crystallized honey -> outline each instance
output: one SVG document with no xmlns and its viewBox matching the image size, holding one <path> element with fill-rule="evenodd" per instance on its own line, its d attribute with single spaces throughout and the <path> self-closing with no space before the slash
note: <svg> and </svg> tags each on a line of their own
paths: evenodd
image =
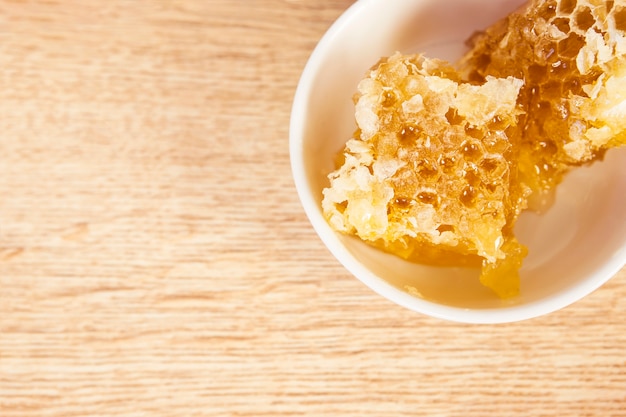
<svg viewBox="0 0 626 417">
<path fill-rule="evenodd" d="M 519 293 L 519 271 L 527 249 L 516 240 L 513 231 L 518 216 L 525 208 L 541 209 L 548 205 L 554 188 L 570 168 L 599 159 L 608 148 L 626 143 L 626 6 L 624 1 L 538 0 L 473 38 L 473 47 L 455 68 L 446 62 L 417 55 L 398 54 L 382 59 L 359 84 L 355 102 L 356 133 L 346 144 L 341 165 L 329 175 L 330 185 L 324 190 L 323 211 L 333 229 L 357 236 L 371 244 L 409 260 L 446 265 L 480 265 L 482 283 L 504 298 Z"/>
</svg>

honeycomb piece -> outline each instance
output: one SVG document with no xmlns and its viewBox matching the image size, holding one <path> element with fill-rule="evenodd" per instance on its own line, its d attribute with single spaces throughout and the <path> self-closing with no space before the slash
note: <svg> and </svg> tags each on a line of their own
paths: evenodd
<svg viewBox="0 0 626 417">
<path fill-rule="evenodd" d="M 329 176 L 330 186 L 324 190 L 323 211 L 332 227 L 407 259 L 442 264 L 481 265 L 481 282 L 503 297 L 515 295 L 519 289 L 519 270 L 527 251 L 514 237 L 513 229 L 520 212 L 527 207 L 540 211 L 550 205 L 556 185 L 571 168 L 600 159 L 608 149 L 626 144 L 626 0 L 533 0 L 527 7 L 511 15 L 471 39 L 472 48 L 455 69 L 447 63 L 417 55 L 404 56 L 397 54 L 381 61 L 360 84 L 356 100 L 357 131 L 344 150 L 342 164 Z"/>
<path fill-rule="evenodd" d="M 550 205 L 555 187 L 572 167 L 600 159 L 608 148 L 626 144 L 626 0 L 534 0 L 524 9 L 512 14 L 472 39 L 474 43 L 469 53 L 461 60 L 459 67 L 464 79 L 481 84 L 488 76 L 503 77 L 511 76 L 524 80 L 518 101 L 526 111 L 519 121 L 520 129 L 511 137 L 519 148 L 518 167 L 521 181 L 533 190 L 529 205 L 538 211 Z"/>
<path fill-rule="evenodd" d="M 518 292 L 518 270 L 526 251 L 515 239 L 512 232 L 514 221 L 525 206 L 527 191 L 518 185 L 516 169 L 508 158 L 512 150 L 508 134 L 515 127 L 520 111 L 516 102 L 523 81 L 512 77 L 486 77 L 481 86 L 461 82 L 459 74 L 449 64 L 421 56 L 397 54 L 381 61 L 359 85 L 355 99 L 357 130 L 345 147 L 343 164 L 329 175 L 330 186 L 323 190 L 323 211 L 331 226 L 338 231 L 356 235 L 367 242 L 408 259 L 441 263 L 471 264 L 482 260 L 483 271 L 492 272 L 500 277 L 497 281 L 484 282 L 503 297 Z"/>
</svg>

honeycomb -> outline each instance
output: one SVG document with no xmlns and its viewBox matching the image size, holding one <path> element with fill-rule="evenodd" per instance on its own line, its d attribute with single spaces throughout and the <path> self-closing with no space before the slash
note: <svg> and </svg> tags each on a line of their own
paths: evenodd
<svg viewBox="0 0 626 417">
<path fill-rule="evenodd" d="M 549 206 L 552 201 L 555 187 L 572 167 L 600 159 L 607 149 L 626 143 L 626 1 L 578 0 L 535 0 L 524 9 L 507 17 L 481 34 L 474 36 L 471 50 L 458 65 L 465 80 L 481 83 L 489 76 L 502 77 L 512 76 L 524 80 L 518 101 L 525 110 L 519 121 L 520 128 L 516 140 L 520 149 L 519 170 L 521 179 L 533 192 L 529 200 L 530 207 L 540 211 Z"/>
<path fill-rule="evenodd" d="M 513 77 L 501 78 L 487 77 L 482 86 L 462 82 L 459 75 L 449 64 L 421 56 L 396 54 L 380 62 L 358 86 L 355 115 L 358 128 L 353 139 L 347 142 L 342 165 L 330 175 L 330 186 L 324 190 L 323 209 L 332 227 L 347 234 L 353 234 L 370 243 L 408 259 L 441 264 L 453 262 L 460 265 L 472 265 L 483 260 L 492 269 L 513 269 L 509 262 L 517 262 L 505 252 L 524 252 L 512 234 L 512 223 L 524 206 L 524 192 L 518 191 L 515 171 L 507 159 L 511 146 L 507 131 L 516 124 L 520 111 L 516 101 L 523 81 Z M 500 281 L 499 291 L 504 295 L 517 292 L 517 276 L 513 273 L 508 285 Z"/>
<path fill-rule="evenodd" d="M 323 190 L 322 212 L 335 230 L 354 235 L 375 246 L 409 260 L 444 265 L 468 265 L 481 267 L 480 281 L 504 299 L 519 293 L 519 270 L 528 250 L 514 238 L 515 221 L 524 209 L 544 210 L 551 202 L 555 187 L 571 168 L 600 159 L 608 149 L 626 143 L 626 1 L 585 0 L 536 0 L 471 39 L 471 49 L 456 66 L 420 55 L 395 55 L 381 60 L 360 83 L 355 98 L 356 131 L 344 148 L 336 170 L 329 174 L 330 185 Z"/>
</svg>

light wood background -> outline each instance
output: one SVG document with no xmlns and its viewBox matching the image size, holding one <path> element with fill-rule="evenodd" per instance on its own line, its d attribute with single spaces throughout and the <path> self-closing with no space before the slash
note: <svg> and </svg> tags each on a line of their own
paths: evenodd
<svg viewBox="0 0 626 417">
<path fill-rule="evenodd" d="M 626 269 L 592 295 L 556 314 L 512 325 L 474 326 L 445 322 L 409 312 L 377 296 L 346 272 L 321 244 L 304 215 L 292 183 L 288 157 L 288 125 L 291 102 L 300 73 L 319 37 L 353 0 L 0 0 L 0 416 L 401 416 L 626 416 Z"/>
</svg>

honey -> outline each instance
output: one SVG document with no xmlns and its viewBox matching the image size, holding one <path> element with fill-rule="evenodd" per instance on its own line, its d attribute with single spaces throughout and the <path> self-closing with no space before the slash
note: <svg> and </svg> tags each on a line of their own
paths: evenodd
<svg viewBox="0 0 626 417">
<path fill-rule="evenodd" d="M 572 167 L 601 159 L 607 149 L 626 143 L 625 99 L 626 93 L 626 1 L 568 0 L 540 0 L 532 2 L 525 10 L 509 16 L 483 33 L 472 38 L 472 48 L 458 65 L 464 79 L 482 84 L 487 76 L 503 77 L 514 76 L 524 80 L 518 101 L 525 111 L 518 123 L 520 127 L 516 140 L 520 155 L 518 163 L 520 179 L 533 190 L 529 202 L 532 209 L 541 210 L 550 205 L 555 187 Z"/>
<path fill-rule="evenodd" d="M 519 293 L 519 270 L 528 250 L 516 240 L 513 230 L 516 220 L 524 209 L 544 210 L 550 204 L 555 187 L 571 168 L 600 159 L 606 150 L 626 143 L 626 38 L 620 18 L 626 14 L 626 1 L 560 0 L 537 0 L 471 39 L 471 49 L 456 66 L 420 55 L 397 54 L 381 60 L 360 83 L 355 98 L 356 132 L 347 143 L 337 169 L 329 175 L 330 185 L 323 192 L 322 209 L 331 226 L 341 232 L 354 235 L 375 246 L 411 261 L 481 267 L 480 281 L 503 298 Z"/>
</svg>

